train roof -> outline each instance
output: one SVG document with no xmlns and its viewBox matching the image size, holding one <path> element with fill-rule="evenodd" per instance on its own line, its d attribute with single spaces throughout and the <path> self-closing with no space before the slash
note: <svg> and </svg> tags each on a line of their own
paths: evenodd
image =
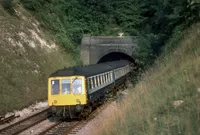
<svg viewBox="0 0 200 135">
<path fill-rule="evenodd" d="M 109 71 L 114 69 L 119 68 L 126 65 L 130 63 L 129 61 L 125 60 L 119 60 L 121 61 L 116 61 L 108 62 L 92 65 L 80 67 L 67 68 L 61 69 L 51 74 L 50 77 L 55 77 L 60 76 L 58 77 L 69 76 L 86 76 L 86 77 L 95 75 Z"/>
</svg>

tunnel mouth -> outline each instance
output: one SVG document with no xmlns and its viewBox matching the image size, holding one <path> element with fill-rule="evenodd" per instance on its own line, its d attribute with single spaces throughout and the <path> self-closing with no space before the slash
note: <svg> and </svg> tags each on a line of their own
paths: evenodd
<svg viewBox="0 0 200 135">
<path fill-rule="evenodd" d="M 119 52 L 113 52 L 108 54 L 107 54 L 100 58 L 100 60 L 96 63 L 101 63 L 113 61 L 122 60 L 127 60 L 133 63 L 135 63 L 134 59 L 130 56 L 126 54 Z"/>
</svg>

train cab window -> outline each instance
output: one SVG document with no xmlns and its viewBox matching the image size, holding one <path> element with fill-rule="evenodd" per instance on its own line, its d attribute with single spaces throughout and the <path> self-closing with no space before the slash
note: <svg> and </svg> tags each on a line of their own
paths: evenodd
<svg viewBox="0 0 200 135">
<path fill-rule="evenodd" d="M 74 78 L 76 79 L 72 79 L 72 93 L 75 94 L 82 94 L 83 93 L 82 86 L 82 79 L 78 78 Z"/>
<path fill-rule="evenodd" d="M 52 95 L 56 95 L 59 94 L 60 90 L 60 87 L 59 80 L 52 80 L 51 83 L 51 93 Z"/>
<path fill-rule="evenodd" d="M 64 80 L 62 80 L 62 94 L 70 94 L 70 80 L 68 79 Z"/>
</svg>

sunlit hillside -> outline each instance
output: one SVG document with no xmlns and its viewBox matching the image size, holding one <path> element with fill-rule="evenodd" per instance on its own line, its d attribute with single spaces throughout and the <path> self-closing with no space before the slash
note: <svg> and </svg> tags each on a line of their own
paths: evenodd
<svg viewBox="0 0 200 135">
<path fill-rule="evenodd" d="M 75 65 L 75 63 L 70 54 L 66 53 L 60 46 L 56 44 L 52 37 L 43 31 L 40 27 L 39 22 L 34 19 L 34 17 L 21 6 L 17 5 L 13 8 L 12 14 L 6 11 L 0 4 L 0 43 L 0 102 L 0 114 L 4 114 L 7 112 L 22 108 L 27 106 L 40 100 L 46 100 L 47 94 L 47 78 L 51 73 L 60 68 Z"/>
<path fill-rule="evenodd" d="M 178 48 L 174 50 L 171 50 L 171 53 L 167 53 L 157 60 L 155 65 L 145 73 L 143 74 L 142 78 L 135 87 L 130 93 L 129 97 L 122 103 L 118 109 L 111 111 L 110 116 L 102 125 L 96 132 L 96 134 L 129 135 L 179 135 L 195 135 L 200 134 L 200 37 L 200 24 L 195 24 L 188 30 L 179 43 Z"/>
</svg>

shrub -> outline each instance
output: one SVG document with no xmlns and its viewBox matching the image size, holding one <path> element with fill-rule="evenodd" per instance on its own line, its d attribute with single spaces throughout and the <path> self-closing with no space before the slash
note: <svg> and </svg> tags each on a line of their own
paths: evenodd
<svg viewBox="0 0 200 135">
<path fill-rule="evenodd" d="M 14 0 L 2 0 L 1 4 L 6 11 L 12 15 L 14 15 L 15 14 L 15 10 L 14 10 L 12 2 Z"/>
</svg>

